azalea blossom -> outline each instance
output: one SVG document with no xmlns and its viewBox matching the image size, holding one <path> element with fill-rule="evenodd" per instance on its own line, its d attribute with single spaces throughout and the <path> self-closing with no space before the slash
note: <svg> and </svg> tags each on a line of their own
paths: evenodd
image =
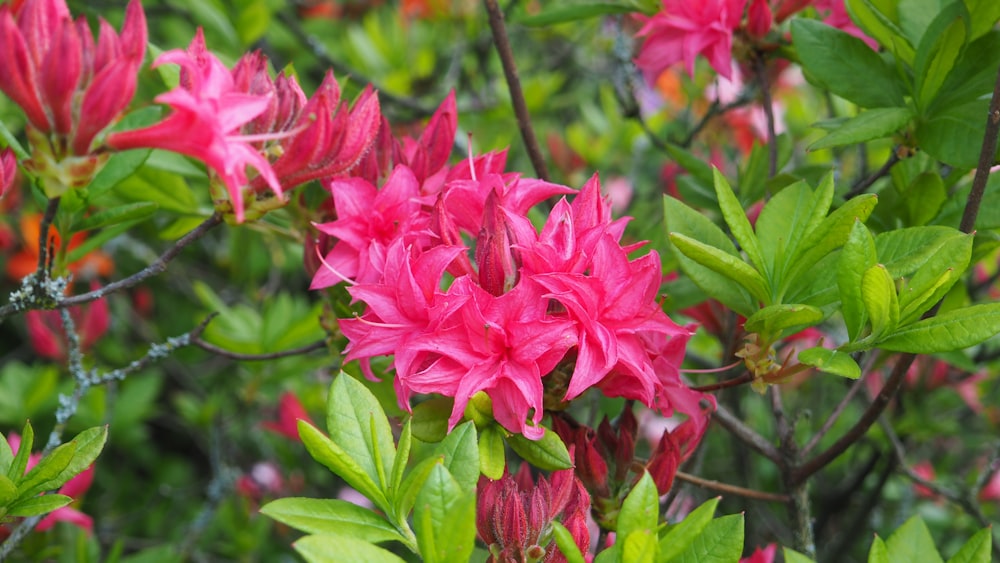
<svg viewBox="0 0 1000 563">
<path fill-rule="evenodd" d="M 698 55 L 703 55 L 721 76 L 729 78 L 732 72 L 731 57 L 733 31 L 740 26 L 746 0 L 707 0 L 699 2 L 691 2 L 687 0 L 663 0 L 663 10 L 652 17 L 639 16 L 644 24 L 637 35 L 645 38 L 635 63 L 643 72 L 648 82 L 654 83 L 658 75 L 673 64 L 683 62 L 688 73 L 693 77 L 695 60 Z"/>
<path fill-rule="evenodd" d="M 296 395 L 291 392 L 284 392 L 279 399 L 278 413 L 278 417 L 276 421 L 266 421 L 261 424 L 262 427 L 268 430 L 284 436 L 295 441 L 299 441 L 298 426 L 298 421 L 302 420 L 311 424 L 312 422 L 304 407 Z"/>
<path fill-rule="evenodd" d="M 139 148 L 158 148 L 184 154 L 201 160 L 216 173 L 227 190 L 237 222 L 242 222 L 244 214 L 243 188 L 250 182 L 245 168 L 252 167 L 279 198 L 283 196 L 282 188 L 268 161 L 251 143 L 258 139 L 240 134 L 240 127 L 255 119 L 269 107 L 270 96 L 248 94 L 237 90 L 231 73 L 216 56 L 207 50 L 200 28 L 187 50 L 168 51 L 159 56 L 154 65 L 175 64 L 181 67 L 182 83 L 178 88 L 155 97 L 156 101 L 170 106 L 174 111 L 162 121 L 149 127 L 109 134 L 106 142 L 109 147 L 119 150 Z"/>
<path fill-rule="evenodd" d="M 25 314 L 28 336 L 35 351 L 40 357 L 61 361 L 68 357 L 68 349 L 60 311 L 53 310 L 31 310 Z M 107 300 L 102 298 L 85 305 L 71 307 L 69 311 L 79 337 L 81 351 L 86 352 L 106 333 L 110 325 L 110 318 Z M 95 280 L 91 285 L 91 290 L 97 290 L 101 287 Z"/>
</svg>

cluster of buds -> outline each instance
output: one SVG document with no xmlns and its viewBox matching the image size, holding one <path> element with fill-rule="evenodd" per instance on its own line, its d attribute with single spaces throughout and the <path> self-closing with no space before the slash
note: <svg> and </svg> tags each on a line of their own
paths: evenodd
<svg viewBox="0 0 1000 563">
<path fill-rule="evenodd" d="M 555 471 L 548 480 L 541 476 L 534 484 L 527 464 L 523 464 L 515 477 L 506 472 L 500 480 L 493 481 L 481 476 L 478 489 L 477 529 L 481 540 L 487 545 L 490 552 L 489 563 L 566 563 L 566 558 L 556 546 L 553 539 L 552 522 L 559 522 L 567 528 L 582 553 L 589 552 L 590 536 L 586 518 L 590 507 L 590 497 L 580 481 L 574 477 L 572 470 Z"/>
<path fill-rule="evenodd" d="M 27 135 L 31 145 L 31 158 L 25 161 L 26 168 L 41 177 L 43 189 L 48 197 L 59 197 L 69 189 L 86 187 L 108 156 L 95 150 L 94 141 L 98 134 L 118 119 L 135 94 L 138 70 L 143 62 L 147 37 L 145 16 L 138 0 L 129 2 L 120 36 L 102 19 L 96 44 L 85 18 L 72 19 L 64 0 L 39 0 L 0 5 L 0 43 L 5 51 L 0 60 L 0 90 L 23 109 L 28 122 Z"/>
<path fill-rule="evenodd" d="M 593 512 L 598 525 L 607 530 L 615 530 L 619 510 L 625 498 L 645 471 L 649 473 L 661 495 L 669 492 L 679 466 L 694 452 L 706 428 L 689 419 L 672 430 L 665 430 L 647 460 L 636 459 L 636 445 L 638 437 L 638 423 L 631 408 L 626 408 L 614 426 L 605 418 L 595 431 L 588 427 L 579 425 L 564 415 L 554 418 L 554 429 L 568 446 L 573 447 L 576 474 L 593 497 Z"/>
</svg>

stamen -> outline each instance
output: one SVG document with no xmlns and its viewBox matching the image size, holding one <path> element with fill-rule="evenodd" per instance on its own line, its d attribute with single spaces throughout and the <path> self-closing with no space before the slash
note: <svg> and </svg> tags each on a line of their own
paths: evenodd
<svg viewBox="0 0 1000 563">
<path fill-rule="evenodd" d="M 317 256 L 321 262 L 323 266 L 344 282 L 350 285 L 355 285 L 356 282 L 347 277 L 342 274 L 326 261 L 321 252 L 318 246 L 314 246 L 315 250 Z"/>
<path fill-rule="evenodd" d="M 478 182 L 475 170 L 472 148 L 472 132 L 467 132 L 468 139 L 467 148 L 471 179 Z"/>
<path fill-rule="evenodd" d="M 725 371 L 743 363 L 743 360 L 740 360 L 728 365 L 710 369 L 680 369 L 679 371 L 682 373 L 717 373 Z"/>
<path fill-rule="evenodd" d="M 401 328 L 399 329 L 409 328 L 408 325 L 385 323 L 381 323 L 368 320 L 364 318 L 357 313 L 354 313 L 354 318 L 359 321 L 370 326 L 382 328 Z"/>
</svg>

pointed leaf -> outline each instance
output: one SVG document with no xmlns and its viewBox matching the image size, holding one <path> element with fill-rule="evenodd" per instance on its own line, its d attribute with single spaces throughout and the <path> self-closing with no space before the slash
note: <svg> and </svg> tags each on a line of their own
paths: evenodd
<svg viewBox="0 0 1000 563">
<path fill-rule="evenodd" d="M 707 294 L 713 297 L 743 316 L 750 316 L 757 308 L 757 304 L 744 288 L 726 276 L 717 273 L 682 254 L 674 251 L 684 273 L 693 280 L 695 284 Z M 725 233 L 707 218 L 678 200 L 670 197 L 664 197 L 664 209 L 668 232 L 678 232 L 722 249 L 733 256 L 737 256 L 735 247 Z"/>
<path fill-rule="evenodd" d="M 731 187 L 725 177 L 717 169 L 713 168 L 714 185 L 721 211 L 725 220 L 737 242 L 755 266 L 759 272 L 767 272 L 767 268 L 756 236 L 743 208 L 733 192 Z"/>
<path fill-rule="evenodd" d="M 299 436 L 311 456 L 343 479 L 349 485 L 368 498 L 380 508 L 387 509 L 388 503 L 384 494 L 367 472 L 342 448 L 324 435 L 317 429 L 307 422 L 298 420 Z"/>
<path fill-rule="evenodd" d="M 1000 332 L 1000 303 L 988 303 L 952 310 L 908 325 L 897 331 L 878 343 L 878 347 L 891 351 L 927 354 L 958 350 L 979 344 Z"/>
<path fill-rule="evenodd" d="M 886 541 L 886 547 L 888 551 L 890 563 L 908 563 L 919 560 L 923 563 L 943 563 L 928 529 L 921 518 L 917 515 L 910 518 L 891 535 Z"/>
<path fill-rule="evenodd" d="M 414 527 L 421 556 L 429 563 L 448 563 L 454 561 L 467 561 L 473 549 L 475 540 L 475 493 L 462 487 L 442 464 L 436 464 L 418 494 L 414 510 Z"/>
<path fill-rule="evenodd" d="M 22 479 L 28 463 L 32 447 L 33 447 L 34 433 L 30 421 L 26 421 L 21 434 L 21 440 L 19 448 L 15 456 L 7 473 L 8 477 L 12 482 L 17 483 Z"/>
<path fill-rule="evenodd" d="M 404 519 L 409 513 L 413 507 L 417 496 L 427 478 L 434 467 L 442 462 L 442 457 L 437 455 L 426 458 L 413 467 L 405 476 L 399 492 L 394 500 L 397 515 Z"/>
<path fill-rule="evenodd" d="M 554 540 L 560 552 L 566 559 L 568 563 L 585 563 L 585 559 L 574 539 L 571 533 L 560 522 L 553 520 L 551 523 Z"/>
<path fill-rule="evenodd" d="M 876 246 L 870 231 L 860 220 L 855 220 L 850 236 L 841 251 L 837 271 L 837 281 L 841 303 L 841 311 L 847 330 L 850 341 L 854 341 L 861 333 L 867 321 L 867 314 L 861 294 L 863 273 L 877 264 Z"/>
<path fill-rule="evenodd" d="M 931 22 L 920 41 L 913 64 L 914 69 L 916 101 L 918 108 L 926 108 L 931 102 L 944 82 L 947 76 L 955 65 L 960 53 L 967 42 L 970 22 L 968 10 L 963 2 L 952 2 L 944 7 Z"/>
<path fill-rule="evenodd" d="M 805 555 L 786 547 L 782 547 L 785 563 L 815 563 L 814 561 Z"/>
<path fill-rule="evenodd" d="M 293 545 L 297 552 L 309 563 L 405 563 L 405 561 L 387 550 L 362 540 L 343 535 L 310 535 L 297 540 Z"/>
<path fill-rule="evenodd" d="M 888 2 L 878 2 L 881 6 L 870 0 L 846 0 L 845 4 L 854 22 L 869 36 L 877 40 L 879 44 L 887 48 L 906 64 L 911 66 L 915 58 L 916 49 L 896 22 L 893 17 L 883 11 L 881 7 L 895 10 L 896 0 Z"/>
<path fill-rule="evenodd" d="M 819 323 L 824 317 L 823 311 L 810 305 L 798 304 L 777 304 L 764 307 L 747 319 L 744 328 L 748 333 L 758 333 L 770 336 L 777 336 L 784 330 L 790 328 L 811 326 Z"/>
<path fill-rule="evenodd" d="M 644 530 L 638 530 L 626 536 L 624 542 L 622 549 L 622 561 L 626 561 L 632 563 L 652 563 L 656 560 L 657 550 L 657 544 L 655 535 L 652 531 Z"/>
<path fill-rule="evenodd" d="M 681 555 L 677 560 L 681 563 L 728 562 L 738 561 L 743 550 L 744 534 L 743 514 L 720 517 L 709 523 L 704 530 Z"/>
<path fill-rule="evenodd" d="M 14 454 L 5 436 L 0 432 L 0 475 L 6 476 L 13 462 Z"/>
<path fill-rule="evenodd" d="M 557 434 L 550 429 L 546 428 L 542 438 L 538 440 L 530 440 L 519 434 L 514 434 L 507 438 L 507 442 L 520 457 L 537 468 L 547 471 L 552 471 L 572 468 L 573 464 L 565 445 Z"/>
<path fill-rule="evenodd" d="M 368 476 L 383 492 L 389 488 L 387 472 L 391 472 L 395 453 L 393 435 L 388 421 L 379 401 L 365 385 L 342 371 L 334 380 L 331 386 L 327 412 L 327 424 L 331 440 L 347 453 Z"/>
<path fill-rule="evenodd" d="M 367 542 L 376 543 L 387 541 L 405 541 L 392 525 L 383 518 L 371 510 L 346 501 L 334 499 L 317 499 L 288 497 L 272 501 L 261 508 L 260 512 L 295 529 L 311 534 L 341 534 Z"/>
<path fill-rule="evenodd" d="M 889 563 L 889 556 L 887 548 L 882 538 L 877 535 L 875 535 L 874 539 L 869 551 L 868 559 L 868 563 Z"/>
<path fill-rule="evenodd" d="M 848 201 L 842 206 L 831 213 L 815 228 L 811 230 L 801 242 L 795 255 L 789 257 L 789 272 L 782 287 L 794 286 L 804 273 L 815 266 L 823 257 L 844 245 L 848 239 L 856 219 L 866 222 L 877 202 L 877 197 L 873 194 L 864 194 Z"/>
<path fill-rule="evenodd" d="M 787 186 L 771 198 L 761 211 L 756 223 L 756 231 L 764 255 L 769 264 L 772 283 L 778 287 L 780 294 L 787 285 L 783 285 L 783 280 L 791 265 L 787 261 L 798 252 L 799 246 L 808 234 L 820 224 L 828 214 L 834 191 L 832 175 L 827 175 L 814 192 L 805 181 L 799 181 Z"/>
<path fill-rule="evenodd" d="M 18 497 L 31 497 L 40 492 L 57 489 L 61 484 L 55 485 L 56 479 L 68 466 L 76 451 L 76 444 L 71 442 L 60 445 L 45 456 L 30 470 L 18 484 Z"/>
<path fill-rule="evenodd" d="M 841 376 L 851 379 L 858 379 L 861 375 L 861 369 L 850 355 L 843 352 L 828 349 L 821 347 L 815 347 L 804 350 L 797 355 L 800 363 L 814 367 L 823 372 Z"/>
<path fill-rule="evenodd" d="M 954 556 L 949 559 L 947 563 L 989 563 L 991 560 L 992 538 L 992 530 L 988 527 L 979 531 L 970 538 Z"/>
<path fill-rule="evenodd" d="M 893 280 L 884 266 L 878 264 L 865 271 L 862 277 L 861 295 L 871 326 L 871 338 L 876 341 L 886 335 L 892 333 L 897 328 L 899 321 L 899 305 Z"/>
<path fill-rule="evenodd" d="M 910 277 L 927 263 L 943 244 L 954 238 L 961 238 L 967 235 L 952 227 L 938 226 L 925 226 L 921 227 L 898 229 L 878 234 L 875 238 L 878 259 L 888 270 L 893 278 Z"/>
<path fill-rule="evenodd" d="M 622 504 L 621 510 L 618 516 L 616 532 L 618 536 L 627 538 L 634 533 L 648 532 L 652 538 L 652 532 L 656 530 L 659 519 L 659 495 L 656 485 L 649 473 L 644 471 L 642 476 L 626 497 Z M 627 557 L 624 557 L 624 561 L 633 561 Z"/>
<path fill-rule="evenodd" d="M 477 443 L 477 434 L 473 421 L 467 421 L 454 429 L 435 449 L 435 454 L 443 456 L 443 464 L 463 490 L 470 491 L 475 490 L 480 474 L 479 451 Z"/>
<path fill-rule="evenodd" d="M 915 321 L 941 299 L 960 278 L 971 261 L 974 236 L 970 234 L 953 237 L 944 242 L 917 271 L 899 294 L 901 312 L 900 322 L 906 324 Z"/>
<path fill-rule="evenodd" d="M 688 549 L 701 534 L 712 520 L 721 497 L 716 497 L 708 500 L 691 512 L 680 522 L 670 527 L 667 533 L 660 539 L 658 563 L 665 563 L 673 560 Z"/>
<path fill-rule="evenodd" d="M 497 480 L 502 477 L 504 468 L 506 467 L 505 454 L 505 449 L 503 437 L 493 424 L 484 428 L 480 433 L 478 444 L 479 452 L 480 470 L 483 475 L 492 480 Z"/>
<path fill-rule="evenodd" d="M 865 111 L 841 124 L 838 128 L 809 146 L 807 150 L 812 151 L 846 145 L 861 143 L 890 136 L 906 126 L 914 116 L 909 108 L 903 107 L 892 107 L 890 108 L 878 108 Z"/>
<path fill-rule="evenodd" d="M 18 517 L 27 517 L 41 515 L 49 513 L 70 504 L 73 500 L 71 497 L 59 494 L 48 494 L 46 495 L 29 497 L 18 501 L 8 507 L 7 515 Z"/>
<path fill-rule="evenodd" d="M 770 297 L 766 282 L 758 271 L 739 258 L 714 247 L 679 233 L 674 232 L 669 234 L 670 241 L 682 254 L 701 265 L 736 282 L 744 288 L 758 301 L 765 303 L 770 303 Z M 699 279 L 695 278 L 697 284 Z"/>
<path fill-rule="evenodd" d="M 400 435 L 393 464 L 391 483 L 390 489 L 391 493 L 390 497 L 393 502 L 400 490 L 409 459 L 412 440 L 411 427 L 411 418 L 405 423 Z"/>
<path fill-rule="evenodd" d="M 93 214 L 73 224 L 71 232 L 87 231 L 131 221 L 140 221 L 153 215 L 159 207 L 155 202 L 138 202 L 109 208 Z"/>
</svg>

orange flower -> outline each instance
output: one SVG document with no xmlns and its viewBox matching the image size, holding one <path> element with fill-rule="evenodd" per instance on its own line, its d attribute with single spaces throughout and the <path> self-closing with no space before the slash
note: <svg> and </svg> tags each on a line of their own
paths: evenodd
<svg viewBox="0 0 1000 563">
<path fill-rule="evenodd" d="M 37 268 L 39 253 L 39 239 L 41 215 L 37 213 L 28 213 L 21 216 L 20 223 L 22 241 L 23 245 L 21 251 L 11 256 L 7 264 L 7 275 L 14 280 L 19 280 L 34 272 Z M 113 272 L 114 264 L 110 257 L 102 252 L 96 250 L 86 254 L 83 258 L 68 265 L 67 269 L 74 274 L 75 278 L 107 277 Z M 66 250 L 71 251 L 83 243 L 86 239 L 86 234 L 81 232 L 72 236 Z M 59 249 L 62 245 L 61 237 L 53 227 L 50 231 L 50 239 L 53 239 L 53 248 Z"/>
</svg>

